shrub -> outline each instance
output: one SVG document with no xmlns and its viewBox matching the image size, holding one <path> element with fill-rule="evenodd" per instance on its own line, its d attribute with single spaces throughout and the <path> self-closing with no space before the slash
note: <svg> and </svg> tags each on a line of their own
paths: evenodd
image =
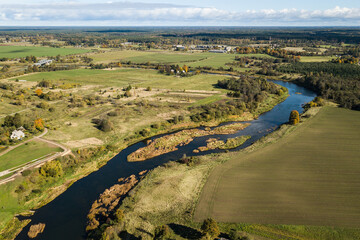
<svg viewBox="0 0 360 240">
<path fill-rule="evenodd" d="M 215 220 L 211 218 L 205 219 L 201 227 L 201 230 L 204 235 L 207 235 L 213 238 L 217 237 L 220 233 L 219 227 L 218 226 Z"/>
<path fill-rule="evenodd" d="M 127 90 L 124 95 L 126 97 L 131 97 L 132 95 L 130 91 L 131 90 Z"/>
<path fill-rule="evenodd" d="M 149 136 L 151 132 L 152 131 L 148 128 L 146 128 L 142 130 L 138 133 L 144 137 Z"/>
<path fill-rule="evenodd" d="M 155 228 L 154 239 L 160 240 L 165 239 L 169 239 L 171 234 L 170 228 L 166 225 L 161 225 L 163 226 L 159 226 Z"/>
<path fill-rule="evenodd" d="M 21 172 L 22 176 L 26 177 L 27 176 L 31 174 L 31 170 L 27 169 L 28 170 L 23 170 L 25 171 Z"/>
<path fill-rule="evenodd" d="M 295 125 L 299 123 L 299 112 L 295 110 L 294 110 L 290 113 L 289 122 L 290 124 Z"/>
<path fill-rule="evenodd" d="M 40 87 L 46 88 L 50 88 L 51 84 L 50 82 L 46 80 L 43 80 L 39 82 L 37 86 Z"/>
<path fill-rule="evenodd" d="M 247 235 L 246 233 L 232 229 L 229 234 L 229 236 L 230 240 L 248 240 L 250 239 Z"/>
<path fill-rule="evenodd" d="M 125 217 L 124 212 L 122 209 L 117 209 L 114 215 L 115 217 L 115 221 L 117 222 L 121 222 L 123 221 Z"/>
<path fill-rule="evenodd" d="M 49 108 L 49 104 L 47 102 L 43 101 L 41 102 L 37 105 L 38 108 L 47 109 Z"/>
<path fill-rule="evenodd" d="M 147 87 L 146 90 L 147 91 L 152 91 L 152 88 L 151 87 Z"/>
<path fill-rule="evenodd" d="M 35 92 L 36 95 L 40 97 L 43 93 L 44 92 L 40 89 L 36 89 Z"/>
<path fill-rule="evenodd" d="M 55 161 L 51 161 L 46 163 L 41 167 L 39 171 L 42 176 L 47 177 L 57 177 L 62 176 L 63 172 L 63 170 L 60 162 L 56 160 Z"/>
<path fill-rule="evenodd" d="M 113 129 L 113 125 L 108 119 L 104 119 L 100 121 L 98 125 L 99 130 L 106 132 L 108 132 L 112 130 Z"/>
</svg>

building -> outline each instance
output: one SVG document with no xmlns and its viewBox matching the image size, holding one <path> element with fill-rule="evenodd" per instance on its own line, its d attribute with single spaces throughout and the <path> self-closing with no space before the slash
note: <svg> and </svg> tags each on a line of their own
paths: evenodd
<svg viewBox="0 0 360 240">
<path fill-rule="evenodd" d="M 209 50 L 209 52 L 214 53 L 227 53 L 227 51 L 225 50 Z"/>
<path fill-rule="evenodd" d="M 46 65 L 50 65 L 53 61 L 54 60 L 44 59 L 39 61 L 37 61 L 39 62 L 34 64 L 34 65 L 40 67 Z"/>
<path fill-rule="evenodd" d="M 12 140 L 17 139 L 15 140 L 20 140 L 25 137 L 25 135 L 23 131 L 19 130 L 14 130 L 11 135 L 10 137 Z"/>
</svg>

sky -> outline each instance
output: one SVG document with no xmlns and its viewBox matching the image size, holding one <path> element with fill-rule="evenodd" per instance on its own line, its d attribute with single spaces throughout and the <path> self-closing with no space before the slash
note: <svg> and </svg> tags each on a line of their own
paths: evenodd
<svg viewBox="0 0 360 240">
<path fill-rule="evenodd" d="M 35 1 L 29 0 L 0 0 L 0 26 L 360 26 L 360 0 L 240 0 L 183 0 L 179 1 L 159 0 L 129 0 L 125 1 L 109 0 L 105 1 L 99 0 L 39 0 Z"/>
</svg>

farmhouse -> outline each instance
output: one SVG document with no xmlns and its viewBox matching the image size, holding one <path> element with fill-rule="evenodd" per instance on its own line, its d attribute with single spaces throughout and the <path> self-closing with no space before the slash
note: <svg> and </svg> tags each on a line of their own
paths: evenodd
<svg viewBox="0 0 360 240">
<path fill-rule="evenodd" d="M 11 135 L 10 137 L 12 140 L 17 139 L 15 140 L 20 140 L 25 137 L 25 135 L 23 131 L 19 130 L 14 130 Z"/>
</svg>

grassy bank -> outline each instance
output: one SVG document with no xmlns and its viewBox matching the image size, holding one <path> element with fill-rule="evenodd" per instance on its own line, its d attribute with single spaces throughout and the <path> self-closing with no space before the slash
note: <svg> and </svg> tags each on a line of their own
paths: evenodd
<svg viewBox="0 0 360 240">
<path fill-rule="evenodd" d="M 310 109 L 304 116 L 299 126 L 284 125 L 277 131 L 273 132 L 250 147 L 242 151 L 217 155 L 212 155 L 200 157 L 189 164 L 169 163 L 154 170 L 146 176 L 124 201 L 120 208 L 125 211 L 125 221 L 126 231 L 136 236 L 141 236 L 145 239 L 151 239 L 156 226 L 168 224 L 172 230 L 174 239 L 188 239 L 191 234 L 198 233 L 201 219 L 212 216 L 221 221 L 216 214 L 222 214 L 227 208 L 231 208 L 234 214 L 228 213 L 228 217 L 235 217 L 258 216 L 257 222 L 261 224 L 242 224 L 220 223 L 221 232 L 228 233 L 232 228 L 248 233 L 255 239 L 357 239 L 360 234 L 360 229 L 354 228 L 358 223 L 354 218 L 348 227 L 340 226 L 333 227 L 323 226 L 311 226 L 318 218 L 306 218 L 306 222 L 298 223 L 292 222 L 289 218 L 281 223 L 264 224 L 262 220 L 271 208 L 267 210 L 257 211 L 252 208 L 253 214 L 244 215 L 243 211 L 233 210 L 234 205 L 226 201 L 237 202 L 249 198 L 247 193 L 241 194 L 242 198 L 233 201 L 233 196 L 225 195 L 218 198 L 213 198 L 217 190 L 210 190 L 209 184 L 221 184 L 219 189 L 230 190 L 236 199 L 239 190 L 227 187 L 240 185 L 238 181 L 233 179 L 226 186 L 214 178 L 214 174 L 219 168 L 221 172 L 230 171 L 239 172 L 248 170 L 246 156 L 250 158 L 249 162 L 263 161 L 266 157 L 254 156 L 265 154 L 271 154 L 266 150 L 280 145 L 282 149 L 292 149 L 290 145 L 285 148 L 282 144 L 285 142 L 291 145 L 291 139 L 310 143 L 306 145 L 307 149 L 312 145 L 321 148 L 325 139 L 320 139 L 309 140 L 310 136 L 306 139 L 302 134 L 308 135 L 315 134 L 321 136 L 321 129 L 330 134 L 339 134 L 335 141 L 341 144 L 346 139 L 351 139 L 348 134 L 355 134 L 350 125 L 344 122 L 356 119 L 351 115 L 359 113 L 332 107 L 324 107 L 317 116 L 318 108 Z M 317 175 L 328 175 L 331 180 L 335 177 L 345 179 L 344 175 L 333 170 L 333 158 L 316 154 L 310 150 L 309 154 L 316 157 L 309 160 L 302 159 L 309 167 L 313 168 L 318 165 L 323 173 L 317 171 Z M 355 206 L 350 210 L 354 213 L 358 212 L 356 191 L 349 191 L 345 198 L 335 196 L 339 191 L 345 194 L 340 186 L 336 185 L 336 181 L 330 180 L 328 188 L 332 193 L 332 198 L 328 198 L 326 202 L 330 204 L 337 202 L 351 200 L 346 206 Z M 339 159 L 335 152 L 342 155 L 341 165 L 336 165 L 336 169 L 355 172 L 349 168 L 354 168 L 353 164 L 342 167 L 345 163 L 350 163 L 351 155 L 344 156 L 344 152 L 335 149 L 328 154 L 333 154 Z M 322 209 L 316 210 L 311 208 L 312 201 L 303 204 L 291 205 L 292 210 L 304 211 L 308 208 L 313 212 L 321 213 Z M 304 173 L 289 158 L 283 157 L 298 173 L 291 172 L 292 178 Z M 276 166 L 276 161 L 272 159 L 265 167 L 275 166 L 273 170 L 267 170 L 274 179 L 278 175 L 274 169 L 283 169 Z M 249 202 L 261 207 L 258 203 L 269 200 L 270 193 L 265 197 L 253 197 Z M 342 220 L 351 219 L 351 214 L 344 209 L 336 210 L 336 216 L 343 215 Z M 316 163 L 320 156 L 328 159 L 327 168 Z M 317 195 L 322 200 L 327 197 L 326 188 L 321 191 L 317 190 Z M 334 217 L 329 216 L 322 219 L 324 225 L 329 224 L 325 221 L 339 221 Z M 105 231 L 109 234 L 120 229 L 116 226 L 111 226 Z M 345 141 L 345 148 L 354 149 L 355 143 Z M 248 173 L 235 174 L 238 178 L 249 176 Z M 305 183 L 306 189 L 313 188 L 314 183 Z M 300 196 L 308 192 L 295 188 Z M 264 218 L 275 222 L 277 214 L 272 213 L 273 218 Z M 209 206 L 213 209 L 222 209 L 218 211 L 206 212 Z M 288 183 L 293 184 L 293 180 L 285 180 L 284 184 Z M 232 218 L 236 222 L 246 222 L 247 220 L 239 220 Z M 266 187 L 270 186 L 262 181 L 260 183 Z M 265 168 L 256 165 L 259 171 Z M 321 185 L 325 185 L 327 181 L 320 181 Z M 321 123 L 328 119 L 323 128 Z M 234 168 L 234 162 L 241 166 Z M 303 185 L 304 179 L 300 181 L 299 186 Z M 293 158 L 302 154 L 294 154 Z M 193 221 L 193 213 L 197 221 Z M 348 177 L 355 178 L 351 173 Z M 243 184 L 250 182 L 242 180 Z M 331 121 L 337 123 L 332 126 Z M 242 189 L 249 189 L 241 185 Z M 207 182 L 203 191 L 202 187 Z M 298 147 L 304 146 L 299 143 Z M 290 187 L 288 191 L 294 189 Z M 181 228 L 181 233 L 177 230 Z M 317 144 L 313 143 L 317 140 Z M 281 159 L 278 155 L 277 159 Z"/>
</svg>

